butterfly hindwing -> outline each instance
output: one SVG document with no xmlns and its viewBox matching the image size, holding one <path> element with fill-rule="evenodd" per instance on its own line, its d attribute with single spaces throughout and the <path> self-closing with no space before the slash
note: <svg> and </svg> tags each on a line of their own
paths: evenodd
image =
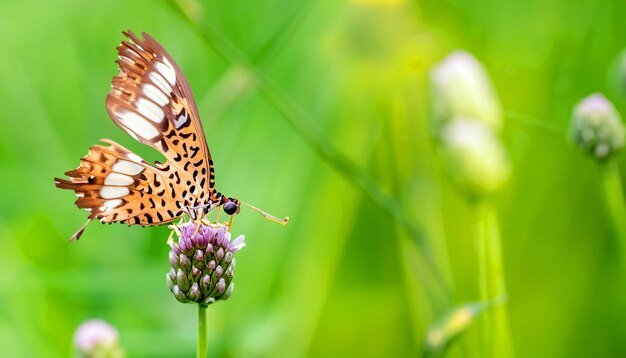
<svg viewBox="0 0 626 358">
<path fill-rule="evenodd" d="M 144 226 L 164 224 L 172 221 L 184 213 L 181 202 L 177 201 L 176 197 L 180 196 L 175 185 L 176 172 L 165 166 L 158 168 L 149 164 L 140 157 L 113 141 L 102 140 L 110 146 L 97 145 L 92 147 L 87 155 L 81 159 L 81 164 L 77 169 L 67 172 L 68 180 L 56 179 L 56 187 L 74 190 L 78 197 L 76 204 L 79 208 L 84 208 L 90 212 L 89 219 L 96 219 L 105 223 L 120 222 L 128 224 L 138 224 Z"/>
</svg>

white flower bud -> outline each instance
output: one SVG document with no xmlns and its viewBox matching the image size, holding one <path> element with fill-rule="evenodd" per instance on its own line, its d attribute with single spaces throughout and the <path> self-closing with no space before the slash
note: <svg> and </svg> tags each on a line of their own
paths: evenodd
<svg viewBox="0 0 626 358">
<path fill-rule="evenodd" d="M 494 191 L 508 179 L 510 172 L 510 165 L 504 148 L 492 129 L 484 123 L 468 119 L 456 119 L 445 124 L 440 133 L 440 143 L 441 155 L 446 169 L 455 182 L 471 194 L 482 195 Z"/>
<path fill-rule="evenodd" d="M 470 118 L 484 123 L 494 130 L 499 130 L 502 125 L 502 116 L 500 104 L 488 74 L 479 62 L 469 53 L 462 51 L 456 51 L 448 56 L 431 71 L 430 76 L 432 91 L 432 104 L 433 118 L 435 122 L 435 129 L 439 128 L 447 122 L 456 118 Z"/>
</svg>

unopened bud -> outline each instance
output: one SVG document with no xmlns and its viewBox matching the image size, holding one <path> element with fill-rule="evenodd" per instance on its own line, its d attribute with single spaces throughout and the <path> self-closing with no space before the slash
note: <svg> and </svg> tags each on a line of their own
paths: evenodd
<svg viewBox="0 0 626 358">
<path fill-rule="evenodd" d="M 431 71 L 430 76 L 432 91 L 432 113 L 435 124 L 436 131 L 447 122 L 459 118 L 470 118 L 482 122 L 494 130 L 498 131 L 502 127 L 501 108 L 491 80 L 482 65 L 470 53 L 463 51 L 456 51 L 449 55 Z"/>
<path fill-rule="evenodd" d="M 624 138 L 624 127 L 621 117 L 612 104 L 601 94 L 592 94 L 578 103 L 574 110 L 571 122 L 570 131 L 572 139 L 576 145 L 597 159 L 601 160 L 607 158 L 613 153 L 617 151 L 623 146 Z"/>
</svg>

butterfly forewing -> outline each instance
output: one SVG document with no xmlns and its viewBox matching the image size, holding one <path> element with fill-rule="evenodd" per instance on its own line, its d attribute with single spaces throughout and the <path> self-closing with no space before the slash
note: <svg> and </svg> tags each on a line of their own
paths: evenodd
<svg viewBox="0 0 626 358">
<path fill-rule="evenodd" d="M 113 78 L 111 91 L 106 100 L 107 111 L 116 124 L 135 139 L 160 151 L 169 160 L 164 166 L 176 171 L 175 185 L 186 186 L 188 190 L 181 190 L 182 197 L 172 199 L 178 200 L 188 207 L 206 204 L 214 189 L 214 176 L 213 165 L 190 87 L 178 66 L 167 52 L 153 39 L 143 32 L 143 41 L 130 31 L 124 34 L 129 38 L 118 46 L 119 74 Z"/>
</svg>

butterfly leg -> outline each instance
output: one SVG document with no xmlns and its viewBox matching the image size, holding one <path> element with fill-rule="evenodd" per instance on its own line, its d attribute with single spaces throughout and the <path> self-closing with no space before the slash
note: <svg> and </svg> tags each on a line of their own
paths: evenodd
<svg viewBox="0 0 626 358">
<path fill-rule="evenodd" d="M 174 243 L 173 237 L 175 233 L 179 235 L 177 236 L 180 236 L 180 230 L 176 224 L 174 224 L 167 227 L 171 229 L 171 230 L 170 234 L 167 240 L 167 244 L 170 245 Z"/>
<path fill-rule="evenodd" d="M 234 218 L 235 215 L 231 215 L 230 218 L 228 226 L 228 232 L 230 232 L 230 230 L 231 230 Z"/>
<path fill-rule="evenodd" d="M 198 219 L 196 222 L 196 227 L 194 233 L 193 237 L 194 235 L 195 237 L 198 233 L 202 224 L 202 219 Z"/>
<path fill-rule="evenodd" d="M 218 223 L 219 223 L 220 216 L 221 212 L 222 206 L 219 206 L 217 209 L 217 214 L 215 222 Z"/>
<path fill-rule="evenodd" d="M 173 244 L 173 236 L 175 233 L 180 237 L 181 235 L 180 226 L 184 225 L 184 217 L 181 217 L 181 219 L 178 224 L 173 224 L 168 226 L 168 228 L 170 228 L 172 230 L 167 240 L 167 244 Z"/>
<path fill-rule="evenodd" d="M 168 227 L 172 229 L 169 236 L 167 240 L 167 244 L 170 245 L 174 243 L 173 238 L 174 234 L 177 230 L 178 229 L 174 229 L 175 225 L 171 225 Z"/>
</svg>

